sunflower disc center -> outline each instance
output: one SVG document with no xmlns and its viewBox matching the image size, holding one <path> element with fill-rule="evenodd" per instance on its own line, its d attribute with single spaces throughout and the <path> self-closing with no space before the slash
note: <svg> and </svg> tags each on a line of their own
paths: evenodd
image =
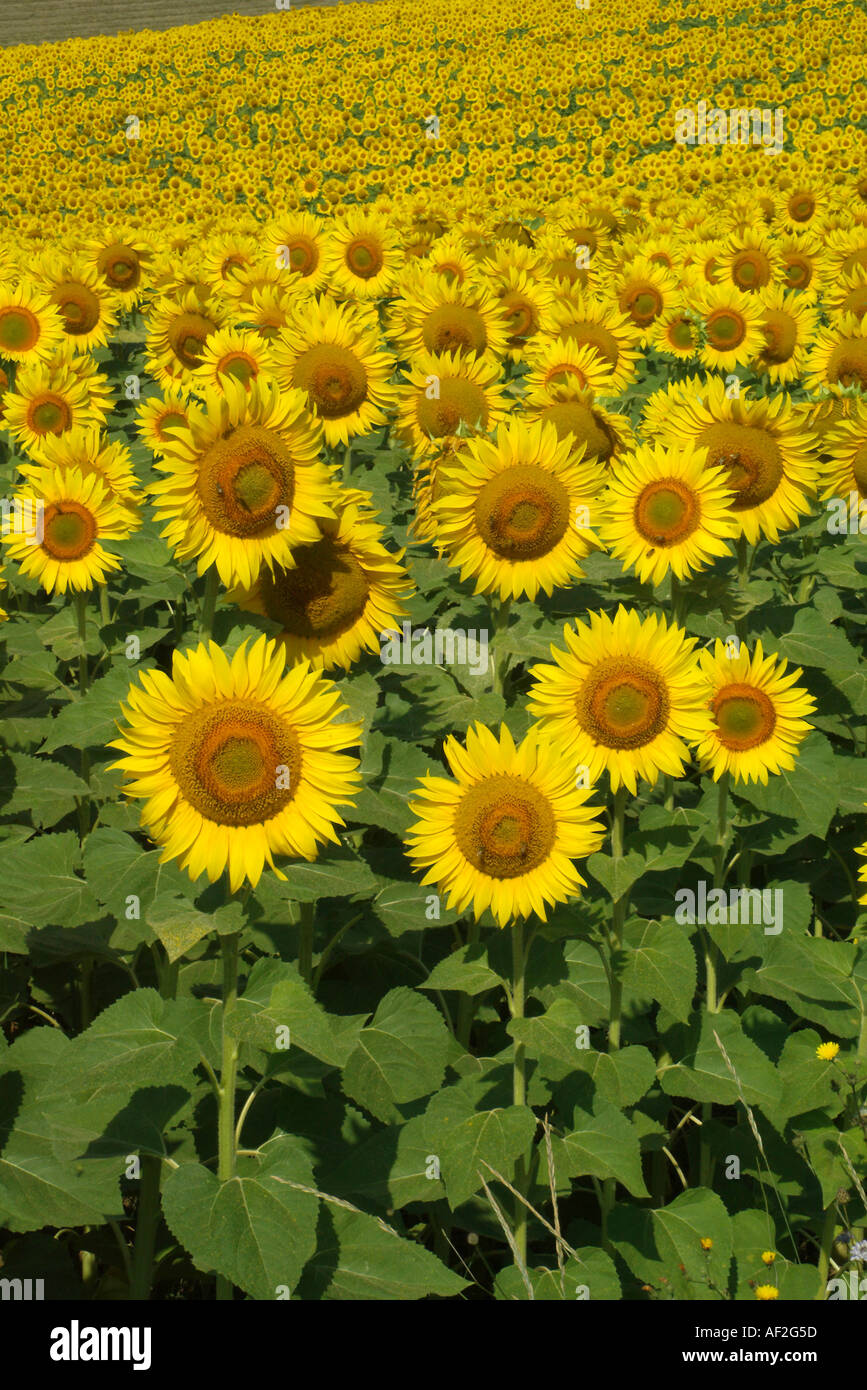
<svg viewBox="0 0 867 1390">
<path fill-rule="evenodd" d="M 92 514 L 82 505 L 73 501 L 65 501 L 59 504 L 52 504 L 45 508 L 43 519 L 43 532 L 42 549 L 56 560 L 69 561 L 81 559 L 91 551 L 96 540 L 97 526 Z"/>
<path fill-rule="evenodd" d="M 591 672 L 578 695 L 577 714 L 581 727 L 603 746 L 615 749 L 637 749 L 653 741 L 666 728 L 670 710 L 670 701 L 667 689 L 659 674 L 650 664 L 633 658 L 613 657 L 602 662 Z"/>
<path fill-rule="evenodd" d="M 745 684 L 733 684 L 722 689 L 715 697 L 711 706 L 717 725 L 717 735 L 721 743 L 731 751 L 744 751 L 754 748 L 767 741 L 773 733 L 776 723 L 776 716 L 772 702 L 763 691 Z"/>
<path fill-rule="evenodd" d="M 828 379 L 844 386 L 858 385 L 863 390 L 867 390 L 867 341 L 859 337 L 853 337 L 842 341 L 833 348 L 828 365 Z"/>
<path fill-rule="evenodd" d="M 743 511 L 759 506 L 775 493 L 783 477 L 783 464 L 779 449 L 773 437 L 761 429 L 728 422 L 717 422 L 701 433 L 697 443 L 708 448 L 708 465 L 725 467 L 728 471 L 728 487 L 736 494 L 730 506 L 736 511 Z"/>
<path fill-rule="evenodd" d="M 87 286 L 73 281 L 58 287 L 53 294 L 53 298 L 64 321 L 67 333 L 74 336 L 86 334 L 92 331 L 99 322 L 101 314 L 100 300 Z"/>
<path fill-rule="evenodd" d="M 71 424 L 71 413 L 66 402 L 59 395 L 49 394 L 37 399 L 30 407 L 29 420 L 32 428 L 39 434 L 52 433 L 59 434 Z"/>
<path fill-rule="evenodd" d="M 201 354 L 205 341 L 215 330 L 215 324 L 204 316 L 193 313 L 185 313 L 178 316 L 170 326 L 167 334 L 171 348 L 182 365 L 191 370 L 200 365 Z"/>
<path fill-rule="evenodd" d="M 569 497 L 562 483 L 553 475 L 534 465 L 515 465 L 489 480 L 480 490 L 475 507 L 476 524 L 483 540 L 497 555 L 510 560 L 526 560 L 538 558 L 551 552 L 564 536 L 569 525 Z"/>
<path fill-rule="evenodd" d="M 542 411 L 540 418 L 553 424 L 560 440 L 564 440 L 570 435 L 574 436 L 577 442 L 586 446 L 585 459 L 597 459 L 606 464 L 616 450 L 616 441 L 613 433 L 606 421 L 581 401 L 562 401 L 553 403 Z"/>
<path fill-rule="evenodd" d="M 349 550 L 328 537 L 308 546 L 299 547 L 294 551 L 295 569 L 263 574 L 261 586 L 263 604 L 269 617 L 281 623 L 285 631 L 302 638 L 312 638 L 322 641 L 334 640 L 350 629 L 363 614 L 370 591 L 366 576 L 359 562 Z"/>
<path fill-rule="evenodd" d="M 277 526 L 277 506 L 291 507 L 294 488 L 294 470 L 288 451 L 280 438 L 265 427 L 245 425 L 231 431 L 228 436 L 216 442 L 205 455 L 199 465 L 198 490 L 203 509 L 212 525 L 223 533 L 245 538 L 264 536 L 273 532 Z"/>
<path fill-rule="evenodd" d="M 169 753 L 172 770 L 185 800 L 207 819 L 223 825 L 244 826 L 265 822 L 280 812 L 294 798 L 302 768 L 301 748 L 295 732 L 272 711 L 252 701 L 229 700 L 197 710 L 176 730 Z"/>
<path fill-rule="evenodd" d="M 488 876 L 499 879 L 515 878 L 529 873 L 547 859 L 556 842 L 556 823 L 549 801 L 537 788 L 517 777 L 499 774 L 477 783 L 468 789 L 458 805 L 454 825 L 457 844 L 468 863 Z"/>
<path fill-rule="evenodd" d="M 24 308 L 3 308 L 0 312 L 0 348 L 16 351 L 26 351 L 34 347 L 38 341 L 40 334 L 38 321 L 34 315 Z"/>
<path fill-rule="evenodd" d="M 487 423 L 488 413 L 484 392 L 474 383 L 462 379 L 444 378 L 439 381 L 439 399 L 428 399 L 424 393 L 420 394 L 417 405 L 417 418 L 419 426 L 425 433 L 436 438 L 442 438 L 454 434 L 462 422 L 469 429 L 480 427 L 484 429 Z"/>
<path fill-rule="evenodd" d="M 317 344 L 301 354 L 296 362 L 293 374 L 293 382 L 306 392 L 319 415 L 327 419 L 338 419 L 354 413 L 367 400 L 368 379 L 364 367 L 354 352 L 347 348 L 334 344 Z"/>
<path fill-rule="evenodd" d="M 734 349 L 742 343 L 746 335 L 746 324 L 739 314 L 728 308 L 720 311 L 713 311 L 706 320 L 707 339 L 710 345 L 717 350 L 726 351 Z"/>
<path fill-rule="evenodd" d="M 649 484 L 642 492 L 636 502 L 634 510 L 634 519 L 637 531 L 653 546 L 669 546 L 679 544 L 695 531 L 700 515 L 700 509 L 697 496 L 678 479 L 664 479 Z"/>
<path fill-rule="evenodd" d="M 797 343 L 797 330 L 796 321 L 788 314 L 780 310 L 770 309 L 766 311 L 763 327 L 766 343 L 761 355 L 766 361 L 774 363 L 784 363 L 791 359 Z"/>
<path fill-rule="evenodd" d="M 349 244 L 346 251 L 346 261 L 353 274 L 364 280 L 372 279 L 380 272 L 383 266 L 384 260 L 381 248 L 376 243 L 366 240 L 356 240 Z"/>
<path fill-rule="evenodd" d="M 425 316 L 422 335 L 425 346 L 435 354 L 447 352 L 480 353 L 486 349 L 488 341 L 484 320 L 477 311 L 466 305 L 448 303 L 438 306 Z"/>
</svg>

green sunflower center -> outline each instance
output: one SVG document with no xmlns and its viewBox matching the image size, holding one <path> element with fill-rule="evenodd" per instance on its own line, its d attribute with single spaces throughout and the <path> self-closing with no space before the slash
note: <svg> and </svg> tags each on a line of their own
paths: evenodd
<svg viewBox="0 0 867 1390">
<path fill-rule="evenodd" d="M 679 544 L 695 531 L 700 519 L 700 505 L 696 494 L 680 480 L 674 479 L 657 480 L 646 486 L 636 501 L 634 509 L 634 523 L 640 535 L 653 546 L 666 547 Z"/>
<path fill-rule="evenodd" d="M 346 263 L 353 274 L 364 280 L 372 279 L 382 270 L 384 262 L 383 252 L 381 246 L 371 239 L 356 239 L 350 243 L 346 249 L 345 256 Z"/>
<path fill-rule="evenodd" d="M 370 590 L 367 577 L 360 563 L 347 547 L 327 536 L 319 541 L 296 549 L 293 553 L 296 568 L 264 573 L 261 579 L 261 597 L 266 614 L 294 636 L 326 642 L 334 640 L 350 629 L 364 613 Z"/>
<path fill-rule="evenodd" d="M 747 329 L 744 319 L 735 311 L 729 308 L 712 311 L 705 321 L 708 344 L 718 351 L 728 351 L 738 347 L 745 337 Z"/>
<path fill-rule="evenodd" d="M 537 559 L 550 553 L 561 541 L 569 525 L 570 508 L 568 492 L 557 477 L 537 465 L 513 465 L 485 483 L 478 494 L 475 506 L 475 518 L 479 534 L 490 549 L 501 558 L 513 561 Z"/>
<path fill-rule="evenodd" d="M 629 286 L 620 297 L 620 306 L 638 326 L 644 327 L 649 324 L 656 318 L 663 308 L 663 297 L 655 286 L 647 284 Z"/>
<path fill-rule="evenodd" d="M 43 532 L 42 549 L 56 560 L 68 562 L 81 559 L 91 551 L 97 536 L 97 526 L 93 515 L 81 504 L 68 500 L 58 504 L 51 504 L 45 508 L 43 519 Z"/>
<path fill-rule="evenodd" d="M 797 343 L 797 322 L 790 314 L 778 309 L 767 309 L 765 313 L 763 327 L 766 343 L 761 355 L 769 363 L 785 363 L 791 359 Z"/>
<path fill-rule="evenodd" d="M 733 260 L 731 273 L 734 283 L 740 288 L 747 291 L 751 291 L 769 283 L 772 273 L 772 265 L 766 256 L 756 251 L 751 250 L 738 253 Z"/>
<path fill-rule="evenodd" d="M 4 349 L 15 352 L 22 352 L 32 349 L 39 340 L 40 332 L 38 318 L 28 310 L 20 307 L 4 307 L 0 312 L 0 350 Z"/>
<path fill-rule="evenodd" d="M 776 723 L 776 715 L 772 702 L 762 690 L 745 684 L 733 684 L 723 688 L 715 697 L 712 703 L 712 709 L 717 725 L 717 738 L 730 751 L 743 751 L 754 748 L 767 741 L 773 733 Z"/>
<path fill-rule="evenodd" d="M 515 878 L 528 874 L 548 859 L 556 841 L 556 821 L 550 802 L 536 787 L 520 778 L 508 775 L 497 775 L 484 779 L 467 789 L 457 808 L 454 824 L 455 839 L 460 850 L 469 864 L 488 876 L 499 879 Z"/>
<path fill-rule="evenodd" d="M 115 243 L 100 252 L 97 261 L 98 268 L 109 286 L 128 292 L 139 284 L 141 277 L 141 267 L 138 255 L 134 249 L 119 243 Z"/>
<path fill-rule="evenodd" d="M 273 711 L 253 701 L 229 700 L 193 711 L 177 729 L 168 752 L 172 771 L 184 798 L 207 819 L 223 825 L 244 826 L 263 823 L 279 813 L 294 798 L 302 768 L 301 748 L 295 731 Z"/>
<path fill-rule="evenodd" d="M 626 750 L 645 746 L 666 729 L 670 711 L 670 700 L 667 688 L 661 674 L 646 661 L 624 656 L 604 659 L 591 671 L 577 697 L 576 712 L 581 727 L 598 743 L 608 748 Z"/>
<path fill-rule="evenodd" d="M 31 427 L 37 434 L 60 433 L 71 424 L 71 412 L 65 400 L 59 395 L 48 393 L 41 396 L 31 403 L 28 414 Z"/>
<path fill-rule="evenodd" d="M 201 353 L 208 336 L 216 330 L 216 325 L 205 316 L 189 312 L 185 312 L 177 317 L 168 328 L 167 335 L 172 350 L 183 366 L 191 370 L 200 365 Z"/>
</svg>

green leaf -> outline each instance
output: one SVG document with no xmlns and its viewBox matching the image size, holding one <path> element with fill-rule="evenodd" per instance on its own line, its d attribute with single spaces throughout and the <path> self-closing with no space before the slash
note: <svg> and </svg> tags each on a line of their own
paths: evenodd
<svg viewBox="0 0 867 1390">
<path fill-rule="evenodd" d="M 441 991 L 452 990 L 474 996 L 502 985 L 502 977 L 489 966 L 487 947 L 480 942 L 459 948 L 446 957 L 435 966 L 421 988 Z"/>
<path fill-rule="evenodd" d="M 212 917 L 196 910 L 188 900 L 173 894 L 163 894 L 156 898 L 146 912 L 145 917 L 146 922 L 165 948 L 169 961 L 175 962 L 213 930 L 214 924 Z"/>
<path fill-rule="evenodd" d="M 362 1029 L 355 1049 L 344 1066 L 343 1087 L 345 1094 L 385 1122 L 399 1122 L 402 1118 L 397 1106 L 430 1094 L 442 1081 L 449 1050 L 449 1037 L 441 1015 L 433 1004 L 407 987 L 397 987 L 384 996 L 370 1025 Z"/>
<path fill-rule="evenodd" d="M 322 898 L 336 897 L 371 896 L 376 890 L 377 882 L 366 862 L 359 856 L 348 850 L 329 849 L 321 858 L 309 863 L 302 861 L 293 862 L 288 870 L 287 897 L 298 902 L 315 902 Z"/>
<path fill-rule="evenodd" d="M 570 1258 L 564 1262 L 562 1278 L 557 1268 L 531 1268 L 528 1273 L 536 1301 L 619 1301 L 623 1295 L 615 1264 L 608 1254 L 600 1249 L 583 1248 L 575 1251 L 578 1259 Z M 500 1270 L 495 1282 L 495 1298 L 513 1301 L 527 1301 L 526 1286 L 517 1265 L 511 1264 Z"/>
<path fill-rule="evenodd" d="M 756 1106 L 775 1105 L 780 1099 L 781 1081 L 770 1059 L 744 1034 L 739 1017 L 730 1009 L 711 1015 L 703 1007 L 689 1028 L 679 1025 L 671 1029 L 666 1039 L 668 1052 L 675 1060 L 660 1067 L 660 1083 L 667 1094 L 702 1101 L 715 1101 L 724 1105 L 735 1104 L 739 1099 Z M 723 1048 L 736 1075 L 736 1080 L 723 1053 Z"/>
<path fill-rule="evenodd" d="M 647 922 L 634 919 L 627 924 L 624 939 L 631 949 L 623 977 L 624 993 L 632 996 L 628 1002 L 639 1012 L 644 1012 L 656 1000 L 675 1018 L 686 1021 L 690 1014 L 697 985 L 697 968 L 695 951 L 687 933 L 673 921 Z"/>
<path fill-rule="evenodd" d="M 25 953 L 27 936 L 30 928 L 50 925 L 74 926 L 100 918 L 101 910 L 84 881 L 74 873 L 79 861 L 79 840 L 74 831 L 46 834 L 3 850 L 3 872 L 0 878 L 0 949 Z"/>
<path fill-rule="evenodd" d="M 429 1153 L 439 1158 L 440 1172 L 452 1210 L 456 1208 L 482 1189 L 482 1182 L 492 1183 L 493 1177 L 486 1163 L 511 1181 L 515 1160 L 528 1150 L 536 1130 L 536 1119 L 529 1107 L 517 1105 L 490 1107 L 490 1082 L 476 1079 L 463 1081 L 440 1091 L 430 1102 L 424 1115 L 424 1133 Z"/>
<path fill-rule="evenodd" d="M 289 1027 L 290 1046 L 299 1047 L 308 1054 L 334 1067 L 341 1067 L 347 1064 L 358 1044 L 363 1016 L 339 1016 L 329 1014 L 318 1004 L 294 965 L 285 962 L 259 961 L 251 974 L 243 999 L 249 1008 L 251 999 L 260 997 L 268 999 L 267 1015 L 272 1047 L 276 1027 Z"/>
<path fill-rule="evenodd" d="M 206 1272 L 217 1271 L 255 1299 L 265 1301 L 286 1297 L 297 1285 L 305 1265 L 315 1251 L 319 1198 L 297 1187 L 315 1187 L 312 1165 L 300 1142 L 289 1136 L 277 1136 L 262 1146 L 255 1157 L 238 1156 L 236 1177 L 222 1183 L 201 1164 L 184 1164 L 172 1172 L 163 1184 L 163 1211 L 170 1230 L 188 1252 L 196 1268 Z"/>
<path fill-rule="evenodd" d="M 614 1178 L 640 1199 L 649 1195 L 643 1179 L 638 1136 L 627 1117 L 614 1106 L 602 1101 L 593 1114 L 576 1106 L 573 1116 L 573 1127 L 567 1135 L 552 1140 L 555 1167 L 558 1173 L 576 1177 L 588 1175 L 603 1179 Z"/>
<path fill-rule="evenodd" d="M 189 897 L 196 891 L 188 876 L 180 871 L 176 863 L 159 864 L 160 850 L 144 849 L 133 836 L 121 830 L 99 826 L 90 833 L 84 844 L 83 863 L 87 883 L 99 900 L 118 918 L 125 915 L 128 897 L 133 896 L 139 898 L 139 911 L 145 910 L 158 896 L 180 894 Z"/>
<path fill-rule="evenodd" d="M 739 783 L 735 793 L 761 810 L 796 822 L 802 837 L 813 835 L 824 840 L 838 803 L 839 786 L 833 749 L 825 737 L 815 732 L 805 739 L 792 771 L 782 771 L 769 780 L 769 785 Z"/>
<path fill-rule="evenodd" d="M 308 1266 L 299 1294 L 303 1298 L 318 1297 L 331 1301 L 404 1301 L 424 1298 L 431 1295 L 447 1298 L 459 1293 L 467 1284 L 424 1248 L 386 1229 L 375 1217 L 359 1212 L 351 1212 L 328 1204 L 328 1219 L 321 1221 L 316 1254 Z"/>
<path fill-rule="evenodd" d="M 660 1288 L 663 1275 L 675 1298 L 683 1300 L 719 1300 L 719 1290 L 727 1289 L 732 1250 L 732 1235 L 730 1219 L 720 1198 L 708 1189 L 698 1188 L 683 1192 L 663 1209 L 649 1210 L 623 1204 L 616 1206 L 609 1217 L 609 1236 L 613 1245 L 639 1281 Z M 705 1237 L 713 1241 L 712 1249 L 706 1254 L 699 1243 Z"/>
<path fill-rule="evenodd" d="M 42 754 L 53 752 L 59 747 L 87 748 L 104 748 L 118 736 L 117 721 L 122 720 L 120 705 L 126 698 L 135 673 L 128 667 L 114 667 L 104 676 L 96 680 L 84 696 L 78 697 L 60 709 L 40 750 Z M 134 672 L 142 671 L 152 666 L 150 659 L 139 662 Z"/>
<path fill-rule="evenodd" d="M 27 813 L 37 827 L 51 827 L 77 808 L 79 799 L 89 794 L 87 783 L 61 763 L 20 753 L 11 753 L 10 757 L 15 769 L 15 791 L 3 810 L 10 815 Z"/>
</svg>

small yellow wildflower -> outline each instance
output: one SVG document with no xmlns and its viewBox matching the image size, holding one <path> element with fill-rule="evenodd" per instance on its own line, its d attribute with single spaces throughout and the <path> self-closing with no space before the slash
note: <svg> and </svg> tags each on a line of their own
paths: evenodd
<svg viewBox="0 0 867 1390">
<path fill-rule="evenodd" d="M 819 1060 L 830 1061 L 836 1058 L 840 1050 L 839 1044 L 835 1042 L 828 1042 L 819 1045 L 816 1050 L 816 1056 Z"/>
<path fill-rule="evenodd" d="M 776 1253 L 773 1251 L 767 1250 L 762 1253 L 761 1258 L 763 1263 L 767 1266 L 773 1264 L 776 1258 Z"/>
<path fill-rule="evenodd" d="M 779 1291 L 777 1287 L 773 1285 L 766 1284 L 757 1286 L 755 1290 L 756 1299 L 760 1301 L 767 1301 L 776 1300 L 779 1296 Z"/>
<path fill-rule="evenodd" d="M 711 1238 L 707 1237 L 700 1238 L 701 1249 L 705 1251 L 710 1251 L 713 1246 L 713 1242 Z"/>
</svg>

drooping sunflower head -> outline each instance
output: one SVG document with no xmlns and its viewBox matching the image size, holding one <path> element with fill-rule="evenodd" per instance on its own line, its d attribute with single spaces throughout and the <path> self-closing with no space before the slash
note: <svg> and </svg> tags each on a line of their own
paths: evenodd
<svg viewBox="0 0 867 1390">
<path fill-rule="evenodd" d="M 144 672 L 121 708 L 125 723 L 112 745 L 124 754 L 115 765 L 127 778 L 126 795 L 142 800 L 142 826 L 163 851 L 162 863 L 176 858 L 194 880 L 204 873 L 212 883 L 227 871 L 232 892 L 247 880 L 255 887 L 267 862 L 282 879 L 274 857 L 315 859 L 321 842 L 338 843 L 336 828 L 344 823 L 337 808 L 351 803 L 359 782 L 358 759 L 345 751 L 360 742 L 360 725 L 339 721 L 346 708 L 335 685 L 303 661 L 286 673 L 282 652 L 263 636 L 251 647 L 241 644 L 231 661 L 214 642 L 174 656 L 172 678 L 159 671 Z"/>
<path fill-rule="evenodd" d="M 165 523 L 162 534 L 181 558 L 196 557 L 200 574 L 215 563 L 223 583 L 251 585 L 263 566 L 291 565 L 293 547 L 319 539 L 318 518 L 333 518 L 331 477 L 318 458 L 321 437 L 307 410 L 301 391 L 280 391 L 272 380 L 259 380 L 248 390 L 238 382 L 226 377 L 223 394 L 205 393 L 203 410 L 190 410 L 188 429 L 173 431 L 158 467 L 170 476 L 152 485 L 158 520 Z"/>
<path fill-rule="evenodd" d="M 758 640 L 751 656 L 743 643 L 727 644 L 717 640 L 713 654 L 704 649 L 700 654 L 701 672 L 706 702 L 714 723 L 703 737 L 698 748 L 698 758 L 703 769 L 712 773 L 715 782 L 727 772 L 738 782 L 760 782 L 767 786 L 769 775 L 793 769 L 799 745 L 812 727 L 808 720 L 816 705 L 809 692 L 795 684 L 802 674 L 801 668 L 788 671 L 786 662 L 773 655 L 766 657 Z"/>
<path fill-rule="evenodd" d="M 687 744 L 697 742 L 711 725 L 693 651 L 695 639 L 687 638 L 682 630 L 653 615 L 642 622 L 638 613 L 619 608 L 614 620 L 604 613 L 591 614 L 589 626 L 577 620 L 574 628 L 564 628 L 565 650 L 551 646 L 556 665 L 535 665 L 527 709 L 538 718 L 535 727 L 542 736 L 560 741 L 564 755 L 586 771 L 591 782 L 607 770 L 613 791 L 624 785 L 634 794 L 639 777 L 653 784 L 661 773 L 679 777 L 689 756 Z"/>
<path fill-rule="evenodd" d="M 403 601 L 413 586 L 401 561 L 403 552 L 393 555 L 384 547 L 384 528 L 376 523 L 369 509 L 369 494 L 354 492 L 340 494 L 335 501 L 336 522 L 320 521 L 320 539 L 293 551 L 294 568 L 263 570 L 252 588 L 237 588 L 227 598 L 280 624 L 279 640 L 289 664 L 306 657 L 316 666 L 349 668 L 365 651 L 379 652 L 381 634 L 395 628 L 406 613 Z"/>
<path fill-rule="evenodd" d="M 603 517 L 599 535 L 611 553 L 622 560 L 625 569 L 633 565 L 641 582 L 660 583 L 669 570 L 682 580 L 712 563 L 714 558 L 729 554 L 728 540 L 737 536 L 739 528 L 729 506 L 733 495 L 726 488 L 727 475 L 722 468 L 708 468 L 706 452 L 690 445 L 672 446 L 643 444 L 613 468 L 609 488 L 603 500 Z"/>
<path fill-rule="evenodd" d="M 604 831 L 587 800 L 590 791 L 576 787 L 572 769 L 555 748 L 529 734 L 518 747 L 504 724 L 498 736 L 481 724 L 469 729 L 463 746 L 452 736 L 445 741 L 444 752 L 453 778 L 425 774 L 409 810 L 418 818 L 406 834 L 407 854 L 425 884 L 438 884 L 448 895 L 448 906 L 464 911 L 471 907 L 477 921 L 488 908 L 499 927 L 534 914 L 545 920 L 547 907 L 570 900 L 585 884 L 572 862 L 593 852 L 601 845 Z"/>
<path fill-rule="evenodd" d="M 592 528 L 601 481 L 597 468 L 585 462 L 571 440 L 559 441 L 551 424 L 518 420 L 500 427 L 494 440 L 474 438 L 456 455 L 453 465 L 439 469 L 440 497 L 430 505 L 437 520 L 436 536 L 452 565 L 461 569 L 461 579 L 474 578 L 477 593 L 499 592 L 502 599 L 528 594 L 533 599 L 540 588 L 550 594 L 554 587 L 571 584 L 582 572 L 578 561 L 599 543 Z"/>
<path fill-rule="evenodd" d="M 414 358 L 405 385 L 398 388 L 399 415 L 397 425 L 398 436 L 405 440 L 418 459 L 441 451 L 446 441 L 458 439 L 459 431 L 463 438 L 476 432 L 488 433 L 505 417 L 508 403 L 501 386 L 501 363 L 491 356 L 473 357 L 453 353 L 433 354 L 424 352 Z"/>
</svg>

